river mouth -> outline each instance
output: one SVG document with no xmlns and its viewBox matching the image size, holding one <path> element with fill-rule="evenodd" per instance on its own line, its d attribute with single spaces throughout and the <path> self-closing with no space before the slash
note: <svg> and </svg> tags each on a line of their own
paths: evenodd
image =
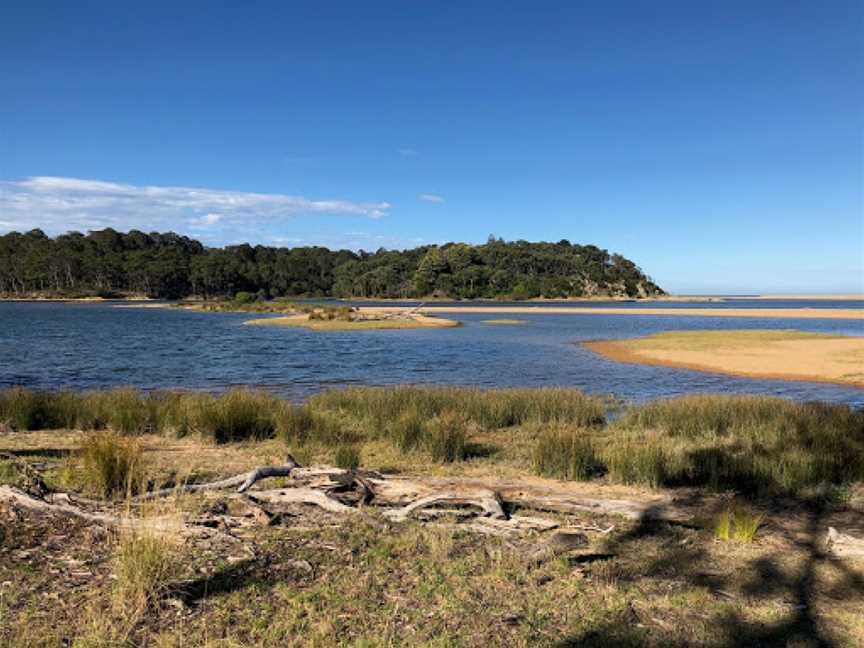
<svg viewBox="0 0 864 648">
<path fill-rule="evenodd" d="M 864 407 L 864 393 L 858 389 L 837 385 L 727 376 L 666 367 L 621 364 L 599 356 L 577 344 L 588 340 L 634 338 L 666 331 L 788 329 L 842 335 L 864 335 L 864 324 L 860 320 L 739 317 L 719 317 L 595 314 L 578 316 L 548 312 L 539 304 L 536 311 L 519 315 L 520 326 L 495 326 L 483 323 L 490 315 L 466 310 L 452 316 L 463 324 L 459 328 L 349 332 L 323 332 L 243 325 L 249 314 L 207 313 L 170 309 L 121 309 L 108 304 L 0 303 L 0 387 L 19 385 L 40 389 L 80 389 L 130 386 L 146 389 L 184 389 L 218 391 L 239 385 L 260 387 L 297 401 L 313 393 L 343 385 L 446 384 L 498 387 L 566 386 L 637 402 L 697 392 L 773 394 L 798 400 L 822 400 Z M 837 308 L 857 307 L 857 303 L 839 302 Z M 787 307 L 802 307 L 799 301 Z"/>
</svg>

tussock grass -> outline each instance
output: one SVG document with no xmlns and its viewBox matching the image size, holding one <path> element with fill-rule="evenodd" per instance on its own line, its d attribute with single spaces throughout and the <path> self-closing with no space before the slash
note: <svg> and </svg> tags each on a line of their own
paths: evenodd
<svg viewBox="0 0 864 648">
<path fill-rule="evenodd" d="M 99 496 L 106 497 L 133 493 L 138 489 L 143 478 L 143 453 L 139 443 L 134 439 L 123 437 L 112 431 L 93 432 L 84 439 L 74 472 L 87 490 Z"/>
<path fill-rule="evenodd" d="M 725 541 L 734 539 L 746 544 L 752 543 L 765 518 L 763 514 L 754 513 L 750 507 L 740 502 L 734 502 L 717 514 L 714 519 L 714 534 L 717 539 Z"/>
<path fill-rule="evenodd" d="M 604 468 L 597 455 L 589 431 L 576 428 L 560 427 L 547 429 L 541 432 L 536 443 L 533 456 L 533 468 L 538 474 L 565 480 L 587 480 L 602 472 Z"/>
<path fill-rule="evenodd" d="M 588 435 L 600 468 L 612 482 L 652 486 L 705 486 L 717 490 L 734 490 L 743 494 L 761 496 L 780 495 L 807 496 L 827 492 L 839 486 L 864 480 L 864 413 L 845 406 L 820 403 L 798 403 L 768 396 L 691 396 L 656 402 L 630 408 L 621 418 L 604 430 L 589 431 Z M 535 452 L 535 468 L 542 474 L 561 476 L 568 472 L 566 461 L 554 454 L 574 456 L 578 450 L 568 450 L 566 440 L 542 437 L 538 442 Z"/>
<path fill-rule="evenodd" d="M 337 467 L 347 470 L 353 470 L 360 466 L 361 462 L 361 454 L 359 448 L 353 444 L 344 444 L 336 447 L 334 455 L 334 462 Z"/>
<path fill-rule="evenodd" d="M 276 426 L 273 415 L 279 406 L 279 401 L 271 395 L 264 392 L 245 389 L 233 389 L 218 397 L 212 397 L 199 403 L 196 419 L 196 427 L 203 434 L 218 443 L 222 443 L 247 439 L 262 439 L 271 437 L 275 434 Z"/>
<path fill-rule="evenodd" d="M 121 534 L 116 549 L 114 561 L 114 572 L 116 580 L 113 596 L 114 608 L 126 618 L 133 621 L 139 619 L 153 604 L 170 591 L 172 582 L 176 578 L 178 569 L 178 548 L 175 542 L 165 536 L 151 533 L 127 531 Z"/>
<path fill-rule="evenodd" d="M 715 516 L 714 523 L 714 534 L 716 538 L 723 541 L 727 541 L 731 538 L 732 518 L 730 511 L 728 509 L 722 511 Z"/>
<path fill-rule="evenodd" d="M 756 514 L 748 507 L 742 504 L 737 504 L 732 511 L 732 515 L 734 522 L 734 538 L 745 543 L 752 543 L 756 535 L 764 520 L 764 515 L 760 514 Z"/>
<path fill-rule="evenodd" d="M 468 455 L 468 429 L 470 424 L 467 418 L 460 413 L 452 411 L 445 411 L 433 420 L 426 429 L 425 442 L 428 450 L 433 460 L 446 463 L 464 460 Z"/>
<path fill-rule="evenodd" d="M 148 432 L 181 436 L 194 433 L 217 443 L 278 437 L 293 448 L 311 444 L 331 449 L 344 444 L 388 443 L 403 453 L 429 453 L 437 461 L 457 461 L 469 453 L 471 435 L 480 435 L 490 448 L 516 433 L 529 444 L 536 439 L 533 455 L 527 449 L 517 457 L 540 474 L 567 479 L 587 479 L 598 474 L 613 482 L 654 486 L 705 486 L 752 496 L 838 494 L 850 483 L 864 481 L 864 412 L 840 405 L 796 402 L 761 396 L 698 395 L 653 402 L 626 409 L 619 419 L 604 428 L 607 400 L 571 389 L 482 389 L 451 387 L 396 386 L 351 388 L 320 393 L 301 406 L 290 404 L 263 391 L 236 389 L 220 395 L 173 392 L 144 393 L 125 388 L 101 392 L 36 392 L 19 388 L 0 391 L 0 419 L 21 430 L 54 428 L 109 429 L 128 436 Z"/>
<path fill-rule="evenodd" d="M 664 485 L 705 485 L 719 489 L 732 489 L 751 494 L 799 494 L 828 486 L 864 480 L 864 413 L 845 406 L 820 403 L 799 403 L 771 397 L 710 395 L 685 397 L 652 403 L 631 409 L 611 427 L 609 452 L 621 467 L 640 463 L 653 464 L 654 482 Z M 654 457 L 645 457 L 650 446 Z M 651 481 L 639 477 L 642 484 Z"/>
<path fill-rule="evenodd" d="M 606 406 L 603 399 L 585 394 L 577 390 L 560 388 L 479 390 L 475 388 L 447 387 L 397 386 L 385 388 L 360 387 L 328 392 L 314 396 L 309 404 L 319 410 L 334 410 L 371 423 L 383 430 L 390 422 L 398 420 L 407 410 L 425 419 L 431 419 L 448 410 L 463 412 L 468 419 L 486 429 L 502 428 L 533 422 L 540 423 L 563 422 L 587 426 L 599 426 L 605 422 Z"/>
</svg>

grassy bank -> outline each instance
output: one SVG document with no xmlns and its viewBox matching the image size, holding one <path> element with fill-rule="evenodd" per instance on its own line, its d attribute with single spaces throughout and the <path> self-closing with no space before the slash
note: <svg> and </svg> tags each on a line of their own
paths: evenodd
<svg viewBox="0 0 864 648">
<path fill-rule="evenodd" d="M 527 471 L 558 478 L 651 486 L 705 486 L 715 490 L 733 490 L 750 495 L 817 494 L 840 497 L 847 484 L 864 481 L 864 413 L 841 405 L 795 402 L 768 397 L 704 395 L 665 400 L 624 409 L 613 423 L 606 425 L 609 401 L 571 389 L 512 389 L 482 390 L 473 388 L 400 386 L 385 388 L 355 388 L 323 392 L 297 406 L 260 391 L 237 389 L 219 395 L 172 392 L 141 393 L 127 388 L 100 392 L 34 392 L 19 388 L 0 391 L 0 421 L 16 430 L 73 429 L 88 430 L 110 429 L 127 436 L 147 433 L 179 437 L 193 435 L 215 443 L 278 438 L 303 457 L 333 462 L 338 453 L 342 462 L 423 470 L 428 463 L 469 461 L 473 469 Z"/>
</svg>

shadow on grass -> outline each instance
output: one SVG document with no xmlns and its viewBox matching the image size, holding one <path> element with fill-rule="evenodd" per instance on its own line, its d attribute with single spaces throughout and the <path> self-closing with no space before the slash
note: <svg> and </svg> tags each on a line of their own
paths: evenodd
<svg viewBox="0 0 864 648">
<path fill-rule="evenodd" d="M 18 458 L 31 458 L 35 457 L 42 458 L 64 458 L 73 453 L 70 449 L 47 448 L 36 448 L 34 449 L 18 449 L 2 450 L 2 454 L 11 455 Z"/>
<path fill-rule="evenodd" d="M 777 599 L 788 605 L 789 612 L 779 621 L 769 624 L 748 621 L 738 609 L 716 615 L 709 623 L 708 636 L 717 638 L 705 644 L 723 648 L 803 646 L 825 648 L 840 648 L 845 645 L 817 614 L 818 579 L 817 572 L 820 566 L 829 565 L 840 575 L 840 582 L 821 595 L 846 600 L 851 596 L 861 600 L 864 610 L 864 576 L 851 568 L 842 560 L 825 552 L 822 543 L 828 509 L 823 503 L 801 503 L 810 508 L 805 538 L 795 543 L 805 552 L 801 563 L 790 569 L 771 557 L 761 556 L 737 571 L 751 576 L 736 586 L 725 576 L 706 572 L 699 566 L 705 564 L 706 552 L 695 543 L 689 546 L 668 539 L 662 543 L 664 550 L 636 574 L 621 579 L 634 581 L 668 576 L 695 586 L 706 587 L 720 597 L 736 599 L 727 589 L 739 589 L 743 597 L 740 602 Z M 605 621 L 577 635 L 565 638 L 555 645 L 561 648 L 603 646 L 675 646 L 694 645 L 686 638 L 686 628 L 678 629 L 685 637 L 661 641 L 649 631 L 650 623 L 641 624 L 635 611 L 631 617 L 612 622 Z M 605 549 L 608 553 L 589 556 L 591 560 L 603 559 L 593 556 L 622 556 L 640 551 L 634 543 L 641 539 L 674 535 L 674 529 L 665 523 L 651 520 L 648 515 L 630 532 L 608 543 Z"/>
</svg>

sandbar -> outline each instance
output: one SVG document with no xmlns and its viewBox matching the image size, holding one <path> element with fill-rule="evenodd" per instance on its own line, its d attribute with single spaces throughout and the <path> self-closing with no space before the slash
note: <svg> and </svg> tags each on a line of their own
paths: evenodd
<svg viewBox="0 0 864 648">
<path fill-rule="evenodd" d="M 504 306 L 423 306 L 422 313 L 470 313 L 493 314 L 550 314 L 660 316 L 776 318 L 803 319 L 849 319 L 864 322 L 864 309 L 788 308 L 637 308 L 612 307 Z M 388 310 L 400 310 L 395 308 Z"/>
<path fill-rule="evenodd" d="M 864 388 L 864 337 L 852 337 L 788 330 L 731 330 L 727 331 L 694 331 L 661 333 L 641 338 L 583 342 L 584 346 L 612 360 L 628 363 L 654 365 L 757 378 L 826 382 Z"/>
</svg>

